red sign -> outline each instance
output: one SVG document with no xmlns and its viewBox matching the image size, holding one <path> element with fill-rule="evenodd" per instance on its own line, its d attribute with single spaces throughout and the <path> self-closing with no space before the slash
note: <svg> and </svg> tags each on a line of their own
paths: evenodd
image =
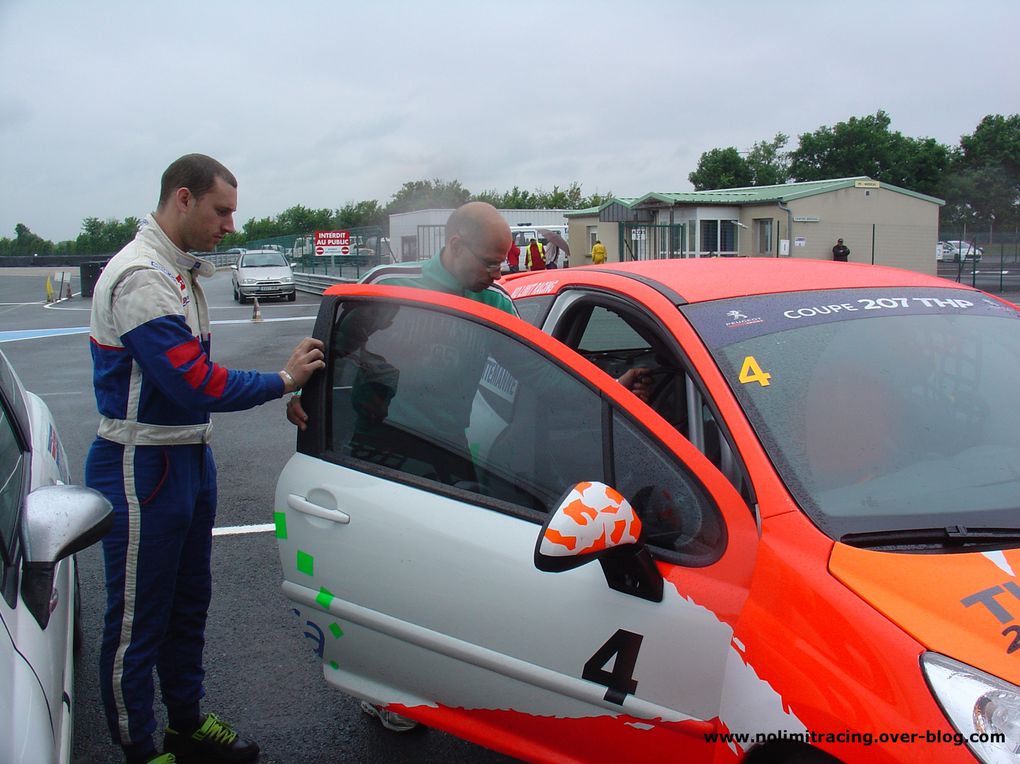
<svg viewBox="0 0 1020 764">
<path fill-rule="evenodd" d="M 315 250 L 315 254 L 320 256 L 325 254 L 325 249 L 322 247 L 316 247 Z"/>
<path fill-rule="evenodd" d="M 351 254 L 350 253 L 350 247 L 348 246 L 341 246 L 340 249 L 340 254 L 345 255 Z"/>
<path fill-rule="evenodd" d="M 329 247 L 350 246 L 350 233 L 347 229 L 337 231 L 315 231 L 315 246 Z"/>
</svg>

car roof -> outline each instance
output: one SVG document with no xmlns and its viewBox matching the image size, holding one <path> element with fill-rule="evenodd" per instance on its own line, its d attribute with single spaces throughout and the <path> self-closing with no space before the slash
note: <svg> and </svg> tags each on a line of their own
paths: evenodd
<svg viewBox="0 0 1020 764">
<path fill-rule="evenodd" d="M 769 258 L 691 258 L 639 261 L 568 268 L 562 275 L 567 278 L 584 280 L 589 274 L 616 273 L 648 283 L 655 282 L 690 303 L 762 294 L 849 288 L 910 286 L 973 289 L 944 279 L 898 268 L 851 263 L 804 259 L 800 260 Z M 553 281 L 557 272 L 541 271 L 511 275 L 505 279 L 504 287 L 513 292 L 532 282 Z M 540 294 L 547 290 L 529 290 L 528 294 Z M 554 283 L 549 293 L 557 291 L 558 283 Z"/>
</svg>

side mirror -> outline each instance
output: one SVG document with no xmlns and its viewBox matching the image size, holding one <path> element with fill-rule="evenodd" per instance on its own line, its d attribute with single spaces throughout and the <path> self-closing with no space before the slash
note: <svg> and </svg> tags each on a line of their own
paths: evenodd
<svg viewBox="0 0 1020 764">
<path fill-rule="evenodd" d="M 239 268 L 238 267 L 236 263 L 232 264 L 231 264 L 230 268 L 235 271 Z"/>
<path fill-rule="evenodd" d="M 641 520 L 632 506 L 618 491 L 601 482 L 581 482 L 570 488 L 543 526 L 536 543 L 534 558 L 536 568 L 546 572 L 559 572 L 572 569 L 598 559 L 602 566 L 608 585 L 615 590 L 653 601 L 661 601 L 663 588 L 662 577 L 646 547 L 640 540 Z"/>
<path fill-rule="evenodd" d="M 57 485 L 38 488 L 26 497 L 22 519 L 22 536 L 24 548 L 23 576 L 21 586 L 23 602 L 43 629 L 48 625 L 54 572 L 57 562 L 99 541 L 113 524 L 112 508 L 108 500 L 95 490 L 86 487 Z"/>
</svg>

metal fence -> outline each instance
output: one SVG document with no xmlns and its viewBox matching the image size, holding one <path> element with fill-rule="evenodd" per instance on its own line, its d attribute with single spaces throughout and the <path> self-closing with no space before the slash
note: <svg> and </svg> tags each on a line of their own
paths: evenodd
<svg viewBox="0 0 1020 764">
<path fill-rule="evenodd" d="M 1004 264 L 1020 264 L 1020 231 L 1017 227 L 997 229 L 993 226 L 985 227 L 972 227 L 962 226 L 958 228 L 940 227 L 938 238 L 940 242 L 964 242 L 981 250 L 983 258 L 987 257 L 996 258 Z"/>
</svg>

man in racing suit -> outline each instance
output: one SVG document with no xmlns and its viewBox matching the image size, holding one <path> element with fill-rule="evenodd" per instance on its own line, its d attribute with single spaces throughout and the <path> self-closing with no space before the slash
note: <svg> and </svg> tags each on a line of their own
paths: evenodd
<svg viewBox="0 0 1020 764">
<path fill-rule="evenodd" d="M 322 344 L 308 337 L 300 342 L 279 374 L 228 370 L 210 361 L 210 314 L 197 276 L 213 276 L 216 267 L 187 252 L 212 249 L 232 228 L 237 195 L 235 178 L 219 161 L 193 153 L 174 161 L 164 172 L 158 209 L 146 218 L 137 236 L 108 263 L 96 285 L 92 306 L 90 339 L 100 425 L 86 462 L 86 483 L 104 494 L 114 506 L 115 524 L 103 541 L 107 598 L 100 666 L 101 693 L 111 734 L 132 762 L 186 762 L 250 761 L 258 756 L 259 746 L 238 736 L 229 725 L 210 714 L 202 716 L 204 627 L 211 594 L 210 550 L 216 503 L 216 470 L 208 444 L 211 431 L 209 412 L 245 410 L 300 388 L 323 363 Z M 155 730 L 153 668 L 157 669 L 169 724 L 164 736 L 164 755 L 158 755 L 152 736 Z"/>
</svg>

